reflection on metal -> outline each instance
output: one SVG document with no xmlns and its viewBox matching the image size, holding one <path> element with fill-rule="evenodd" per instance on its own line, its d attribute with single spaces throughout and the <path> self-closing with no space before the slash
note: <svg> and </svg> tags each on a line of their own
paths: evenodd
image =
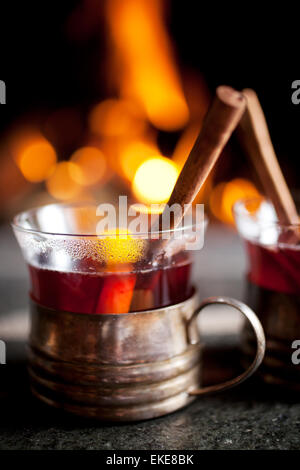
<svg viewBox="0 0 300 470">
<path fill-rule="evenodd" d="M 31 302 L 32 323 L 29 344 L 29 370 L 33 393 L 46 403 L 83 416 L 112 421 L 132 421 L 152 418 L 172 412 L 186 405 L 195 399 L 197 395 L 229 388 L 241 382 L 252 374 L 263 359 L 265 345 L 264 334 L 259 321 L 252 310 L 244 304 L 233 299 L 217 297 L 207 299 L 199 305 L 198 295 L 194 294 L 191 298 L 179 304 L 163 308 L 125 314 L 90 315 L 51 310 Z M 257 351 L 256 358 L 246 372 L 236 378 L 222 384 L 201 388 L 202 363 L 201 358 L 202 347 L 196 319 L 200 311 L 207 305 L 215 303 L 226 304 L 236 308 L 246 316 L 254 328 L 257 339 Z"/>
<path fill-rule="evenodd" d="M 288 390 L 300 391 L 300 364 L 292 362 L 292 344 L 299 334 L 300 330 L 300 302 L 299 295 L 295 294 L 289 294 L 259 287 L 249 282 L 247 294 L 249 304 L 257 312 L 266 334 L 266 354 L 258 375 L 268 384 L 276 385 Z M 243 332 L 243 349 L 244 357 L 243 364 L 247 366 L 249 361 L 253 356 L 255 345 L 255 340 L 253 334 L 248 325 L 245 325 Z"/>
<path fill-rule="evenodd" d="M 201 347 L 199 343 L 194 345 L 189 344 L 186 326 L 198 304 L 197 295 L 184 302 L 170 307 L 135 313 L 98 315 L 77 314 L 47 309 L 32 302 L 32 324 L 29 345 L 29 369 L 33 393 L 45 402 L 77 414 L 104 420 L 123 421 L 131 421 L 151 418 L 169 413 L 186 405 L 195 399 L 187 393 L 190 388 L 199 388 L 201 380 Z M 197 326 L 195 325 L 195 335 L 197 335 Z"/>
<path fill-rule="evenodd" d="M 205 307 L 214 304 L 224 304 L 232 307 L 239 311 L 247 320 L 253 331 L 255 340 L 254 358 L 248 367 L 243 373 L 236 377 L 219 384 L 203 387 L 197 390 L 191 390 L 189 394 L 196 395 L 203 395 L 209 393 L 213 393 L 229 389 L 243 382 L 255 372 L 262 362 L 264 357 L 266 345 L 265 336 L 261 323 L 255 313 L 244 303 L 229 297 L 222 297 L 210 297 L 204 300 L 192 316 L 188 323 L 188 334 L 190 339 L 190 343 L 193 344 L 198 340 L 193 338 L 194 329 L 193 327 L 198 316 Z"/>
</svg>

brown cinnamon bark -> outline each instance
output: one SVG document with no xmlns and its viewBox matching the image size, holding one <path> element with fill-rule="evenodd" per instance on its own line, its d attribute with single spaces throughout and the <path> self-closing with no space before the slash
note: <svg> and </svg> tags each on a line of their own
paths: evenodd
<svg viewBox="0 0 300 470">
<path fill-rule="evenodd" d="M 215 164 L 223 149 L 237 125 L 244 111 L 246 105 L 246 101 L 243 94 L 227 86 L 219 86 L 216 91 L 216 95 L 204 121 L 203 126 L 181 172 L 168 202 L 169 207 L 175 204 L 180 204 L 181 210 L 173 218 L 170 222 L 170 229 L 176 228 L 179 225 L 186 210 L 185 205 L 192 203 L 208 176 Z M 161 230 L 163 224 L 164 212 L 158 218 L 155 224 L 151 228 L 152 232 Z M 159 240 L 156 245 L 155 250 L 155 256 L 161 252 L 168 240 Z"/>
<path fill-rule="evenodd" d="M 280 224 L 299 224 L 299 217 L 294 202 L 279 165 L 272 143 L 264 114 L 257 96 L 253 90 L 249 89 L 244 89 L 243 93 L 247 101 L 247 107 L 238 127 L 238 131 L 241 142 L 252 161 L 260 179 L 266 195 L 273 204 L 279 220 Z"/>
</svg>

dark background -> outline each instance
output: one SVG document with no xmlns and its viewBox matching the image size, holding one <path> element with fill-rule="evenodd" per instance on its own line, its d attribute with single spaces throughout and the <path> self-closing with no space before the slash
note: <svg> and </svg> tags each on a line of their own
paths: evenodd
<svg viewBox="0 0 300 470">
<path fill-rule="evenodd" d="M 228 84 L 237 88 L 252 87 L 258 94 L 266 114 L 276 151 L 289 185 L 296 188 L 299 184 L 297 177 L 297 163 L 300 144 L 298 138 L 300 123 L 300 107 L 291 103 L 291 84 L 299 75 L 299 55 L 297 34 L 299 14 L 295 7 L 277 8 L 273 5 L 265 10 L 262 5 L 247 4 L 231 9 L 228 4 L 222 9 L 217 3 L 209 4 L 197 1 L 169 0 L 168 25 L 175 46 L 179 63 L 185 67 L 200 71 L 212 91 L 218 84 Z M 105 96 L 102 77 L 107 53 L 106 42 L 107 34 L 103 18 L 103 2 L 95 0 L 97 14 L 93 19 L 92 32 L 84 33 L 85 15 L 83 8 L 78 14 L 82 27 L 78 40 L 72 39 L 68 33 L 68 19 L 73 10 L 80 5 L 80 1 L 1 2 L 0 55 L 0 79 L 7 83 L 7 105 L 0 107 L 0 134 L 18 117 L 30 111 L 74 105 L 84 108 Z"/>
<path fill-rule="evenodd" d="M 299 412 L 298 395 L 294 404 L 290 397 L 277 395 L 273 389 L 262 390 L 255 382 L 250 382 L 236 391 L 201 399 L 188 408 L 167 417 L 133 425 L 101 425 L 66 417 L 39 404 L 30 395 L 24 361 L 26 331 L 21 342 L 12 341 L 7 345 L 8 365 L 1 366 L 0 409 L 0 449 L 173 449 L 299 449 Z M 240 89 L 251 86 L 258 94 L 266 114 L 275 147 L 289 186 L 299 188 L 297 165 L 299 157 L 300 105 L 296 106 L 291 103 L 291 82 L 300 77 L 298 36 L 300 17 L 294 6 L 279 4 L 277 11 L 274 3 L 239 2 L 238 7 L 230 7 L 227 1 L 222 8 L 217 2 L 206 2 L 199 0 L 169 0 L 168 25 L 177 53 L 180 66 L 197 70 L 203 75 L 212 93 L 217 85 L 228 84 Z M 66 22 L 80 1 L 2 1 L 0 7 L 0 79 L 7 83 L 7 104 L 0 107 L 0 144 L 11 124 L 28 113 L 36 112 L 72 106 L 84 110 L 107 95 L 104 77 L 107 49 L 107 33 L 103 19 L 103 0 L 87 0 L 95 3 L 97 13 L 92 19 L 92 33 L 86 34 L 84 11 L 78 13 L 82 29 L 76 42 L 66 32 Z M 203 295 L 227 295 L 243 299 L 244 251 L 236 234 L 225 225 L 220 232 L 212 223 L 207 249 L 203 250 L 202 267 L 203 277 L 199 281 Z M 7 223 L 1 226 L 0 259 L 0 315 L 12 330 L 22 328 L 27 298 L 26 269 Z M 232 340 L 230 335 L 227 345 L 217 344 L 216 356 L 212 356 L 213 348 L 207 351 L 217 364 L 206 363 L 209 374 L 227 372 L 225 365 L 240 361 L 236 349 L 231 350 Z M 222 177 L 231 179 L 235 173 L 251 171 L 242 154 L 238 153 Z"/>
</svg>

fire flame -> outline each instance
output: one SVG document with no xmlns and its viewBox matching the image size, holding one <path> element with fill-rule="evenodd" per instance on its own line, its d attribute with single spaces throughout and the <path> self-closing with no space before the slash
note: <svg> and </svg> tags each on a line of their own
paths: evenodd
<svg viewBox="0 0 300 470">
<path fill-rule="evenodd" d="M 107 5 L 107 17 L 116 50 L 117 59 L 122 65 L 123 70 L 118 75 L 120 81 L 119 85 L 122 95 L 130 98 L 142 105 L 149 120 L 156 127 L 163 130 L 175 130 L 181 128 L 187 123 L 189 116 L 188 108 L 181 85 L 179 76 L 176 69 L 170 41 L 163 23 L 162 4 L 160 0 L 108 0 Z"/>
<path fill-rule="evenodd" d="M 81 113 L 68 108 L 52 112 L 40 126 L 41 130 L 23 139 L 14 139 L 18 147 L 16 161 L 24 177 L 31 182 L 46 181 L 46 188 L 51 196 L 60 200 L 67 200 L 96 194 L 96 184 L 105 183 L 114 172 L 129 185 L 137 201 L 147 204 L 155 203 L 162 204 L 168 200 L 178 176 L 201 125 L 209 94 L 200 77 L 184 77 L 187 88 L 185 97 L 165 22 L 163 0 L 105 0 L 105 16 L 111 35 L 110 56 L 112 60 L 110 66 L 110 83 L 116 86 L 113 98 L 105 99 L 91 107 L 88 117 L 88 135 L 86 135 Z M 188 123 L 175 149 L 172 160 L 162 156 L 157 141 L 158 130 L 171 131 L 181 129 Z M 84 10 L 91 22 L 97 12 L 97 2 L 84 2 Z M 70 156 L 69 161 L 58 162 L 54 144 L 61 159 Z M 84 146 L 74 151 L 84 138 Z M 96 21 L 93 27 L 98 27 Z"/>
</svg>

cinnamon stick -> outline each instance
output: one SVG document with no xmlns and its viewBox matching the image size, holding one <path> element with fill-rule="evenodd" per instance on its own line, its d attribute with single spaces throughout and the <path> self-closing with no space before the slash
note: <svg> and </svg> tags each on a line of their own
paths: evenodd
<svg viewBox="0 0 300 470">
<path fill-rule="evenodd" d="M 219 86 L 216 91 L 216 95 L 212 104 L 206 116 L 201 130 L 178 178 L 172 193 L 168 202 L 169 207 L 175 204 L 179 204 L 181 208 L 180 213 L 175 214 L 173 218 L 170 222 L 170 229 L 176 228 L 180 223 L 184 214 L 187 209 L 185 205 L 192 203 L 208 176 L 215 164 L 223 149 L 237 125 L 244 111 L 246 105 L 246 101 L 243 94 L 227 86 Z M 161 230 L 164 216 L 164 211 L 151 228 L 153 232 Z M 163 249 L 168 240 L 159 240 L 155 249 L 155 254 L 158 255 Z"/>
<path fill-rule="evenodd" d="M 261 180 L 262 185 L 267 196 L 273 204 L 280 223 L 289 225 L 299 223 L 299 217 L 292 197 L 278 162 L 273 146 L 264 114 L 256 93 L 250 89 L 246 89 L 242 91 L 247 101 L 247 105 L 246 110 L 238 126 L 238 130 L 241 142 L 252 161 Z"/>
</svg>

